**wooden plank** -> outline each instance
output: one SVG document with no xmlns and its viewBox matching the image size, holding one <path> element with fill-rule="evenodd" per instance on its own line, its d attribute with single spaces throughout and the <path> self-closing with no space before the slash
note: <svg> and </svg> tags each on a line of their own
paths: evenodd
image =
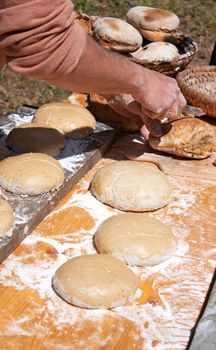
<svg viewBox="0 0 216 350">
<path fill-rule="evenodd" d="M 14 195 L 0 188 L 0 196 L 11 204 L 15 212 L 15 226 L 11 237 L 0 239 L 0 262 L 2 262 L 38 224 L 74 186 L 93 166 L 99 160 L 115 139 L 117 135 L 117 131 L 102 123 L 97 123 L 97 127 L 94 133 L 82 140 L 72 140 L 67 139 L 65 147 L 58 158 L 65 171 L 65 180 L 62 186 L 58 189 L 42 195 L 34 196 L 26 196 Z M 36 109 L 24 107 L 17 110 L 16 112 L 1 120 L 1 126 L 0 130 L 1 138 L 0 143 L 4 144 L 7 133 L 16 125 L 23 122 L 30 122 Z"/>
<path fill-rule="evenodd" d="M 170 175 L 195 178 L 199 179 L 216 180 L 216 168 L 214 163 L 216 160 L 216 153 L 213 153 L 209 158 L 201 160 L 194 160 L 176 157 L 175 156 L 156 151 L 151 149 L 149 145 L 143 139 L 139 134 L 126 135 L 117 141 L 115 145 L 116 149 L 120 152 L 127 158 L 131 160 L 152 162 L 158 165 L 158 166 L 165 174 Z"/>
<path fill-rule="evenodd" d="M 110 310 L 88 310 L 77 308 L 66 303 L 56 295 L 51 286 L 51 279 L 58 266 L 68 259 L 78 255 L 96 253 L 93 243 L 93 236 L 98 226 L 106 218 L 119 212 L 97 201 L 88 190 L 91 179 L 97 169 L 107 163 L 121 158 L 115 147 L 106 154 L 106 158 L 97 163 L 74 188 L 10 256 L 1 266 L 0 289 L 1 296 L 0 301 L 0 349 L 5 350 L 45 350 L 63 349 L 68 350 L 145 350 L 185 350 L 190 334 L 202 307 L 214 270 L 213 262 L 216 258 L 216 241 L 215 237 L 216 221 L 216 185 L 216 181 L 168 176 L 173 190 L 173 197 L 171 203 L 165 207 L 149 214 L 170 226 L 179 241 L 178 249 L 173 258 L 156 266 L 131 268 L 139 278 L 139 290 L 128 305 Z"/>
</svg>

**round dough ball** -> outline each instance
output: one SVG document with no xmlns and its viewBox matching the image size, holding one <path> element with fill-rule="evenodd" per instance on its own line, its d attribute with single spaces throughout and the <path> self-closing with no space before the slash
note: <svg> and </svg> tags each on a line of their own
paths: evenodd
<svg viewBox="0 0 216 350">
<path fill-rule="evenodd" d="M 59 131 L 55 129 L 41 124 L 31 123 L 26 123 L 18 126 L 13 129 L 8 135 L 6 141 L 7 143 L 15 152 L 22 153 L 34 152 L 45 153 L 51 156 L 56 157 L 58 156 L 61 150 L 64 146 L 64 137 Z"/>
<path fill-rule="evenodd" d="M 99 227 L 95 235 L 94 239 L 97 250 L 101 253 L 110 254 L 118 258 L 122 261 L 132 266 L 145 266 L 158 264 L 170 258 L 173 254 L 177 247 L 177 240 L 168 226 L 146 214 L 126 213 L 128 214 L 119 214 L 111 217 L 104 221 Z"/>
<path fill-rule="evenodd" d="M 84 255 L 73 258 L 69 260 L 58 268 L 53 278 L 53 286 L 56 292 L 66 301 L 77 306 L 87 308 L 101 308 L 108 309 L 126 304 L 136 291 L 137 287 L 137 279 L 134 273 L 130 269 L 117 259 L 108 255 L 94 254 L 92 255 Z"/>
<path fill-rule="evenodd" d="M 13 210 L 11 206 L 5 201 L 1 199 L 0 200 L 0 238 L 3 238 L 7 236 L 11 236 L 13 227 L 14 225 L 14 219 Z"/>
<path fill-rule="evenodd" d="M 51 157 L 45 154 L 37 153 L 28 153 L 22 155 L 11 157 L 5 159 L 0 162 L 0 185 L 6 190 L 16 194 L 29 195 L 37 195 L 51 190 L 57 188 L 63 184 L 64 178 L 64 172 L 61 166 L 58 161 Z"/>
<path fill-rule="evenodd" d="M 158 168 L 158 167 L 149 163 L 141 163 L 133 161 L 118 161 L 107 165 L 97 171 L 91 183 L 91 192 L 97 199 L 104 203 L 116 208 L 127 211 L 150 211 L 155 210 L 164 206 L 169 202 L 171 194 L 171 189 L 167 177 Z"/>
<path fill-rule="evenodd" d="M 67 137 L 78 138 L 76 139 L 82 138 L 92 133 L 96 126 L 96 121 L 92 114 L 85 108 L 79 105 L 75 104 L 71 104 L 67 102 L 61 102 L 57 103 L 52 103 L 46 104 L 40 107 L 35 114 L 32 122 L 42 124 L 46 126 L 54 128 Z"/>
</svg>

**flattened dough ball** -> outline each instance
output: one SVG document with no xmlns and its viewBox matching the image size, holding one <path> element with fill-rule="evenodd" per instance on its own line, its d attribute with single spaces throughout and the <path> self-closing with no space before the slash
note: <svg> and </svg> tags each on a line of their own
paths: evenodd
<svg viewBox="0 0 216 350">
<path fill-rule="evenodd" d="M 37 153 L 27 153 L 19 156 L 9 157 L 5 159 L 0 162 L 0 185 L 6 190 L 16 194 L 27 195 L 37 195 L 43 193 L 48 192 L 53 189 L 57 188 L 61 186 L 64 180 L 64 172 L 61 166 L 58 161 L 51 157 L 45 154 Z"/>
<path fill-rule="evenodd" d="M 85 108 L 79 105 L 66 102 L 60 102 L 58 103 L 52 103 L 46 104 L 40 107 L 35 114 L 33 121 L 35 123 L 43 124 L 43 125 L 57 129 L 61 133 L 67 137 L 78 138 L 76 139 L 82 138 L 88 135 L 93 132 L 96 126 L 96 121 L 92 114 Z"/>
<path fill-rule="evenodd" d="M 57 157 L 64 146 L 64 137 L 59 131 L 55 129 L 41 124 L 31 123 L 25 123 L 27 124 L 22 124 L 18 126 L 11 130 L 7 137 L 6 141 L 9 146 L 16 152 L 21 153 L 36 152 L 41 153 L 45 153 L 53 157 Z"/>
<path fill-rule="evenodd" d="M 155 210 L 164 206 L 169 202 L 171 194 L 171 189 L 167 177 L 155 165 L 148 163 L 141 163 L 133 161 L 119 161 L 106 165 L 97 171 L 92 180 L 91 185 L 91 192 L 97 199 L 104 203 L 116 208 L 127 211 L 150 211 Z"/>
<path fill-rule="evenodd" d="M 163 262 L 171 257 L 175 251 L 177 246 L 177 240 L 168 226 L 146 214 L 127 213 L 125 214 L 120 214 L 112 216 L 103 222 L 99 227 L 95 235 L 94 239 L 97 250 L 101 253 L 113 255 L 129 265 L 134 266 L 142 266 L 155 265 Z"/>
<path fill-rule="evenodd" d="M 3 238 L 7 236 L 11 236 L 13 227 L 14 225 L 14 219 L 13 210 L 9 203 L 2 199 L 0 199 L 0 238 Z"/>
<path fill-rule="evenodd" d="M 53 278 L 53 286 L 56 292 L 66 301 L 77 306 L 87 308 L 102 308 L 106 309 L 124 305 L 134 294 L 137 288 L 137 279 L 134 273 L 126 266 L 116 258 L 108 255 L 98 254 L 91 255 L 84 255 L 73 258 L 69 260 L 58 268 Z"/>
</svg>

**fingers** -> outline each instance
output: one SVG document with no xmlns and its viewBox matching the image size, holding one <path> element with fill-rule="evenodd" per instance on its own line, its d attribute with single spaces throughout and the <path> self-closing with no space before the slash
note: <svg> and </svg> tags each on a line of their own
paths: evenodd
<svg viewBox="0 0 216 350">
<path fill-rule="evenodd" d="M 142 125 L 140 129 L 140 131 L 143 136 L 146 142 L 148 140 L 150 132 L 149 131 L 145 125 Z"/>
<path fill-rule="evenodd" d="M 146 116 L 143 116 L 143 120 L 145 125 L 151 135 L 158 137 L 162 135 L 163 133 L 161 126 L 161 122 L 156 119 L 152 119 Z"/>
</svg>

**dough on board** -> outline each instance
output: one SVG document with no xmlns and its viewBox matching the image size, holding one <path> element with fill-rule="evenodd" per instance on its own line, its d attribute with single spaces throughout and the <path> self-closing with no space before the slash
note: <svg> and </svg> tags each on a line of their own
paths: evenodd
<svg viewBox="0 0 216 350">
<path fill-rule="evenodd" d="M 41 153 L 45 153 L 53 157 L 57 157 L 64 146 L 64 137 L 59 131 L 55 129 L 41 124 L 31 123 L 26 123 L 18 126 L 11 130 L 7 137 L 6 142 L 15 152 L 20 153 L 36 152 Z"/>
<path fill-rule="evenodd" d="M 5 238 L 3 237 L 11 236 L 13 227 L 14 225 L 14 219 L 13 210 L 9 203 L 8 203 L 4 200 L 0 198 L 0 238 Z"/>
<path fill-rule="evenodd" d="M 17 156 L 9 157 L 5 159 L 0 162 L 0 185 L 6 190 L 16 194 L 27 195 L 36 195 L 47 192 L 53 189 L 57 188 L 61 186 L 64 180 L 64 172 L 61 166 L 58 161 L 51 157 L 45 154 L 37 153 L 28 153 L 21 155 Z"/>
<path fill-rule="evenodd" d="M 60 102 L 58 103 L 52 103 L 46 104 L 42 106 L 37 110 L 33 119 L 33 122 L 57 129 L 61 133 L 67 137 L 78 138 L 76 139 L 82 138 L 88 135 L 93 132 L 96 126 L 96 122 L 93 116 L 87 109 L 82 106 L 77 104 L 73 104 L 66 102 Z"/>
<path fill-rule="evenodd" d="M 168 259 L 173 255 L 177 247 L 177 240 L 168 226 L 146 214 L 130 213 L 118 214 L 111 217 L 104 221 L 99 227 L 94 237 L 94 241 L 99 253 L 110 254 L 118 258 L 129 265 L 134 266 L 146 266 L 159 264 Z"/>
<path fill-rule="evenodd" d="M 170 130 L 160 137 L 149 136 L 149 143 L 152 148 L 160 151 L 177 155 L 183 157 L 189 158 L 202 159 L 207 157 L 211 155 L 213 151 L 216 151 L 216 134 L 213 126 L 202 120 L 195 118 L 183 118 L 185 119 L 176 120 L 169 124 Z"/>
<path fill-rule="evenodd" d="M 107 165 L 98 170 L 94 176 L 91 183 L 91 192 L 97 199 L 104 203 L 116 208 L 127 211 L 150 211 L 155 210 L 164 206 L 170 201 L 171 193 L 171 188 L 167 177 L 159 170 L 157 166 L 149 163 L 141 163 L 134 161 L 118 161 Z"/>
<path fill-rule="evenodd" d="M 134 294 L 137 288 L 137 278 L 133 272 L 129 268 L 116 258 L 109 255 L 97 254 L 90 255 L 84 255 L 73 258 L 69 260 L 58 268 L 53 278 L 53 286 L 56 292 L 66 301 L 77 306 L 87 308 L 101 308 L 108 309 L 126 304 Z"/>
</svg>

